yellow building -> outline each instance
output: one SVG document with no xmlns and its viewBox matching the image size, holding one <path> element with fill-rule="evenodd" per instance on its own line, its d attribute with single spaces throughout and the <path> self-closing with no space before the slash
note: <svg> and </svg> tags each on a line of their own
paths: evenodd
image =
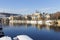
<svg viewBox="0 0 60 40">
<path fill-rule="evenodd" d="M 50 15 L 49 14 L 45 14 L 47 15 L 45 16 L 47 20 L 50 19 Z"/>
<path fill-rule="evenodd" d="M 33 14 L 32 14 L 31 18 L 32 16 L 32 20 L 42 20 L 41 17 L 40 13 L 35 13 Z"/>
</svg>

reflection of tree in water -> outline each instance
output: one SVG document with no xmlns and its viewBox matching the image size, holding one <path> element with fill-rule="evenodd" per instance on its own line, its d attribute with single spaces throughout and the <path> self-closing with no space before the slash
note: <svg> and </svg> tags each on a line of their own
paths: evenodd
<svg viewBox="0 0 60 40">
<path fill-rule="evenodd" d="M 53 26 L 50 28 L 57 32 L 60 32 L 60 27 L 56 26 Z"/>
<path fill-rule="evenodd" d="M 0 37 L 4 36 L 3 27 L 2 29 L 2 24 L 0 24 Z"/>
<path fill-rule="evenodd" d="M 34 24 L 28 24 L 24 23 L 26 24 L 20 23 L 22 24 L 18 23 L 14 23 L 13 26 L 18 27 L 18 26 L 23 27 L 28 27 L 26 28 L 31 27 L 35 27 L 40 30 L 41 29 L 45 28 L 45 29 L 49 30 L 53 29 L 55 31 L 60 31 L 60 27 L 56 26 L 49 26 L 37 24 L 32 25 Z"/>
<path fill-rule="evenodd" d="M 45 28 L 43 29 L 51 30 L 51 29 L 57 32 L 60 32 L 60 27 L 56 26 L 54 26 L 42 25 L 36 24 L 36 28 L 40 29 L 38 30 Z"/>
<path fill-rule="evenodd" d="M 9 26 L 20 27 L 18 26 L 22 27 L 23 25 L 23 27 L 27 26 L 27 27 L 31 26 L 31 24 L 21 23 L 12 23 L 14 24 L 9 24 Z"/>
<path fill-rule="evenodd" d="M 36 25 L 35 24 L 36 28 L 40 29 L 39 30 L 47 27 L 45 26 L 47 25 L 43 25 L 37 24 Z"/>
<path fill-rule="evenodd" d="M 24 26 L 27 25 L 28 27 L 32 25 L 30 24 L 24 24 L 26 23 L 22 24 L 24 23 L 19 24 Z"/>
</svg>

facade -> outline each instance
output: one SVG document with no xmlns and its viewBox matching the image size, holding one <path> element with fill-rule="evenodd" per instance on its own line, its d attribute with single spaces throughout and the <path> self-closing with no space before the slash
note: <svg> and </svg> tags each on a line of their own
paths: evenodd
<svg viewBox="0 0 60 40">
<path fill-rule="evenodd" d="M 7 19 L 6 15 L 0 14 L 0 24 L 6 23 L 6 19 Z"/>
<path fill-rule="evenodd" d="M 45 16 L 47 20 L 50 19 L 50 15 L 49 14 L 45 14 L 47 15 Z"/>
<path fill-rule="evenodd" d="M 43 16 L 39 14 L 41 13 L 37 13 L 37 12 L 33 14 L 32 14 L 31 18 L 32 16 L 32 20 L 42 20 L 41 16 Z"/>
<path fill-rule="evenodd" d="M 20 16 L 10 16 L 9 18 L 10 22 L 14 21 L 15 20 L 19 21 L 17 20 L 24 21 L 40 21 L 44 19 L 45 20 L 46 18 L 46 20 L 50 19 L 50 15 L 48 14 L 42 14 L 39 12 L 35 12 L 34 14 L 30 15 L 26 15 L 22 16 L 24 15 Z"/>
</svg>

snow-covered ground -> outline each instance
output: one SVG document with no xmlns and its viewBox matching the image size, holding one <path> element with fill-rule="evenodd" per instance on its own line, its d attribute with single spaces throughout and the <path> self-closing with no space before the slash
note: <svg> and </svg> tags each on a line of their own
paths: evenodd
<svg viewBox="0 0 60 40">
<path fill-rule="evenodd" d="M 5 36 L 3 37 L 1 37 L 0 40 L 12 40 L 11 37 Z"/>
<path fill-rule="evenodd" d="M 42 21 L 27 21 L 27 23 L 34 24 L 38 24 L 36 23 L 40 24 L 43 24 Z"/>
<path fill-rule="evenodd" d="M 19 35 L 15 37 L 14 36 L 13 40 L 33 40 L 33 39 L 26 35 Z M 5 36 L 3 37 L 1 37 L 0 40 L 12 40 L 11 37 Z"/>
<path fill-rule="evenodd" d="M 44 24 L 49 25 L 53 25 L 53 21 L 49 20 L 48 20 L 44 22 L 46 23 Z"/>
<path fill-rule="evenodd" d="M 42 25 L 43 23 L 43 21 L 37 21 L 39 22 L 37 23 Z"/>
<path fill-rule="evenodd" d="M 33 39 L 26 35 L 20 35 L 14 38 L 12 39 L 17 40 L 33 40 Z"/>
</svg>

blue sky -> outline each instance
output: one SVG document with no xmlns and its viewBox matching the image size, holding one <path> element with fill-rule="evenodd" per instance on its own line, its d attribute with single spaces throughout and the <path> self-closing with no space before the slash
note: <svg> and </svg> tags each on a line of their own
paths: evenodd
<svg viewBox="0 0 60 40">
<path fill-rule="evenodd" d="M 52 13 L 59 11 L 60 11 L 60 0 L 0 0 L 0 12 L 7 12 L 11 13 L 24 14 L 29 14 L 33 13 L 37 10 L 41 12 Z"/>
</svg>

